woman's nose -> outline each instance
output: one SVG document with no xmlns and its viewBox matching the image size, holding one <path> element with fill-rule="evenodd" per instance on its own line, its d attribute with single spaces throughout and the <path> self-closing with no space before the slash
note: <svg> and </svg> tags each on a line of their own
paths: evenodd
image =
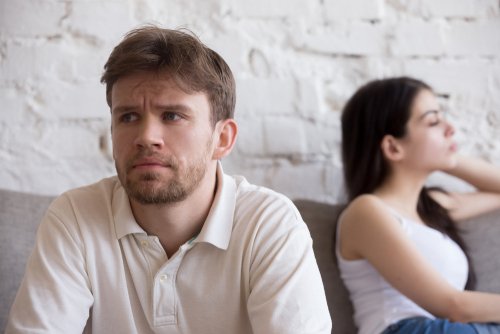
<svg viewBox="0 0 500 334">
<path fill-rule="evenodd" d="M 454 127 L 449 121 L 445 121 L 445 127 L 446 125 L 445 131 L 445 135 L 449 137 L 449 136 L 453 136 L 455 132 L 455 128 Z"/>
</svg>

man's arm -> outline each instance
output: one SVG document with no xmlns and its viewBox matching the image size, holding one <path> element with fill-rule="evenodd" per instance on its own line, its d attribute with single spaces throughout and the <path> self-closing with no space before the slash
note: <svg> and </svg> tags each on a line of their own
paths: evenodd
<svg viewBox="0 0 500 334">
<path fill-rule="evenodd" d="M 34 332 L 39 333 L 82 333 L 86 324 L 93 301 L 90 285 L 86 274 L 85 267 L 84 249 L 79 236 L 76 224 L 70 225 L 58 218 L 54 212 L 49 209 L 38 229 L 35 246 L 27 264 L 26 272 L 11 309 L 5 334 Z"/>
<path fill-rule="evenodd" d="M 251 280 L 250 284 L 251 290 L 248 301 L 248 309 L 254 333 L 319 333 L 330 334 L 332 325 L 322 281 L 312 248 L 312 240 L 306 225 L 294 215 L 290 214 L 286 219 L 295 220 L 287 230 L 282 231 L 283 221 L 265 225 L 259 233 L 259 240 L 255 246 L 255 253 L 250 274 Z M 282 226 L 278 229 L 274 229 L 278 225 Z"/>
</svg>

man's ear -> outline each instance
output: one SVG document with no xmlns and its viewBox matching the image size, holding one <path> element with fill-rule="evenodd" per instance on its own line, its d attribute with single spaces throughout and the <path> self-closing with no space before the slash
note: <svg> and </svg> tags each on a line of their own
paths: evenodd
<svg viewBox="0 0 500 334">
<path fill-rule="evenodd" d="M 401 160 L 404 156 L 404 149 L 398 140 L 398 139 L 391 135 L 385 135 L 382 140 L 381 143 L 381 149 L 384 156 L 387 160 L 392 161 L 397 161 Z"/>
<path fill-rule="evenodd" d="M 215 141 L 215 146 L 212 158 L 216 160 L 219 160 L 226 156 L 231 152 L 234 145 L 236 141 L 237 136 L 238 128 L 237 124 L 234 119 L 226 119 L 218 122 L 214 131 L 216 136 Z"/>
</svg>

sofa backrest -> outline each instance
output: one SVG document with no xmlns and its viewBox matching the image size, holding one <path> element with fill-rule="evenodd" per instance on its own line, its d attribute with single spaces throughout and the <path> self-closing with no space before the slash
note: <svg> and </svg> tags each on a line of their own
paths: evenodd
<svg viewBox="0 0 500 334">
<path fill-rule="evenodd" d="M 16 192 L 0 189 L 0 334 L 4 331 L 9 310 L 24 273 L 26 262 L 33 247 L 36 229 L 53 197 Z M 333 324 L 333 333 L 356 334 L 356 328 L 352 319 L 353 309 L 346 289 L 340 278 L 334 255 L 334 235 L 338 216 L 345 206 L 328 204 L 307 200 L 294 200 L 295 204 L 299 210 L 311 233 L 315 255 L 321 273 Z M 500 244 L 500 209 L 459 225 L 460 233 L 464 239 L 477 272 L 477 284 L 476 289 L 480 291 L 500 293 Z"/>
<path fill-rule="evenodd" d="M 458 224 L 459 232 L 465 243 L 475 271 L 477 280 L 473 290 L 496 293 L 500 293 L 500 210 L 496 210 L 467 221 Z"/>
<path fill-rule="evenodd" d="M 26 263 L 29 255 L 33 247 L 37 227 L 41 220 L 53 197 L 23 193 L 0 189 L 0 302 L 0 333 L 4 332 L 8 313 L 24 273 Z"/>
<path fill-rule="evenodd" d="M 319 266 L 333 323 L 332 333 L 353 334 L 357 333 L 353 318 L 353 308 L 346 289 L 339 275 L 339 271 L 336 265 L 336 259 L 334 255 L 336 225 L 340 213 L 346 205 L 334 205 L 299 199 L 294 201 L 311 233 L 315 255 Z M 496 293 L 500 293 L 500 243 L 500 209 L 466 221 L 458 223 L 459 233 L 462 237 L 466 245 L 476 273 L 477 282 L 473 290 Z"/>
<path fill-rule="evenodd" d="M 339 215 L 346 205 L 333 205 L 307 200 L 298 199 L 294 201 L 303 219 L 309 228 L 313 241 L 313 248 L 323 281 L 329 309 L 333 324 L 332 333 L 352 334 L 356 334 L 357 330 L 352 318 L 353 312 L 353 308 L 349 298 L 348 292 L 340 277 L 334 254 L 334 242 L 337 220 Z"/>
</svg>

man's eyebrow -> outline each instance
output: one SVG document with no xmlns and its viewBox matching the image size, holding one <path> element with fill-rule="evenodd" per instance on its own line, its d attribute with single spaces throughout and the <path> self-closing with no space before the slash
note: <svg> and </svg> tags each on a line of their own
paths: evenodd
<svg viewBox="0 0 500 334">
<path fill-rule="evenodd" d="M 122 113 L 134 111 L 138 109 L 137 107 L 129 106 L 118 106 L 116 107 L 111 109 L 112 113 Z"/>
<path fill-rule="evenodd" d="M 165 111 L 174 111 L 187 112 L 192 111 L 192 107 L 191 109 L 189 106 L 182 104 L 156 104 L 154 107 L 157 109 Z"/>
<path fill-rule="evenodd" d="M 171 111 L 188 112 L 193 111 L 191 110 L 193 109 L 186 105 L 182 104 L 155 104 L 154 107 L 155 109 L 165 111 Z M 122 113 L 129 112 L 138 111 L 142 108 L 134 106 L 129 106 L 123 105 L 125 106 L 118 106 L 114 108 L 112 108 L 112 112 L 117 113 Z"/>
</svg>

